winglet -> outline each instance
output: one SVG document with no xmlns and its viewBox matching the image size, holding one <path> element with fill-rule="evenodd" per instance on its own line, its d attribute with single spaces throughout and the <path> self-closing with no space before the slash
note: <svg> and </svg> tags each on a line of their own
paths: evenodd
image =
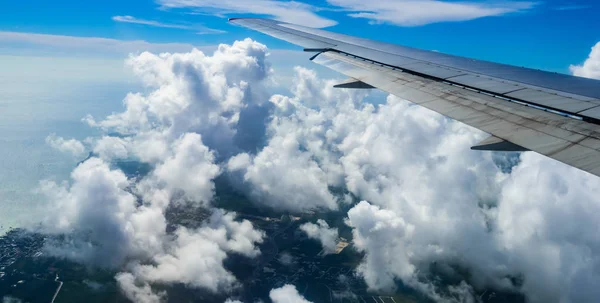
<svg viewBox="0 0 600 303">
<path fill-rule="evenodd" d="M 517 152 L 520 151 L 529 151 L 528 149 L 505 140 L 494 136 L 491 136 L 471 147 L 472 150 L 491 151 Z"/>
</svg>

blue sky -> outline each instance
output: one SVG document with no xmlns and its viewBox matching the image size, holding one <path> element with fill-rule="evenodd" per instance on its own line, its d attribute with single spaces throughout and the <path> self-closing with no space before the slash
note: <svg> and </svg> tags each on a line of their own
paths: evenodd
<svg viewBox="0 0 600 303">
<path fill-rule="evenodd" d="M 333 0 L 292 2 L 271 0 L 207 0 L 87 1 L 65 0 L 53 1 L 31 0 L 4 0 L 0 12 L 0 32 L 18 33 L 107 38 L 121 40 L 143 40 L 154 44 L 161 43 L 178 44 L 178 51 L 188 45 L 200 46 L 231 42 L 248 36 L 267 44 L 271 48 L 296 49 L 292 45 L 228 24 L 225 17 L 254 16 L 274 18 L 326 28 L 333 31 L 410 46 L 510 64 L 567 73 L 570 64 L 581 63 L 587 56 L 591 47 L 600 40 L 599 5 L 590 0 L 570 1 L 565 0 L 525 1 L 476 1 L 470 2 L 419 0 L 399 0 L 364 4 L 358 0 Z M 35 52 L 36 44 L 0 37 L 0 52 L 17 54 Z"/>
</svg>

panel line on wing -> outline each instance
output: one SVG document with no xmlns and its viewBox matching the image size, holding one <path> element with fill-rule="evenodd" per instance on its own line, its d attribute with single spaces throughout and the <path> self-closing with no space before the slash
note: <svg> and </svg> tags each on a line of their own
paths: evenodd
<svg viewBox="0 0 600 303">
<path fill-rule="evenodd" d="M 338 53 L 348 57 L 359 59 L 363 61 L 383 67 L 395 69 L 406 73 L 448 84 L 479 93 L 481 93 L 507 101 L 516 103 L 563 116 L 578 120 L 584 120 L 584 117 L 577 115 L 577 113 L 567 112 L 560 109 L 545 106 L 527 101 L 488 91 L 473 87 L 471 87 L 445 79 L 437 78 L 433 76 L 423 74 L 400 67 L 389 65 L 369 59 L 342 52 L 337 50 L 332 49 L 318 54 L 310 59 L 312 60 L 322 53 L 331 52 Z M 527 89 L 526 87 L 512 91 L 514 92 Z M 600 124 L 600 120 L 595 122 Z M 587 110 L 592 108 L 588 108 Z"/>
</svg>

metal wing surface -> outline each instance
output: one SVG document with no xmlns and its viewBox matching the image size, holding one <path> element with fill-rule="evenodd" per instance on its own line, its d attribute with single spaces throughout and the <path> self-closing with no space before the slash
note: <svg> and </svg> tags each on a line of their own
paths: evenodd
<svg viewBox="0 0 600 303">
<path fill-rule="evenodd" d="M 317 52 L 311 60 L 346 75 L 352 78 L 337 86 L 349 88 L 368 88 L 375 87 L 489 133 L 490 137 L 472 148 L 479 150 L 514 151 L 532 150 L 600 177 L 600 81 L 561 74 L 483 61 L 374 41 L 267 19 L 245 18 L 233 18 L 230 22 L 250 28 L 303 47 L 307 51 Z"/>
</svg>

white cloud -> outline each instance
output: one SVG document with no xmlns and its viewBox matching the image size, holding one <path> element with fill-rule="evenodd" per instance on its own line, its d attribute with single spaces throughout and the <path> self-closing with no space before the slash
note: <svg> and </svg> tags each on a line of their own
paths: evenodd
<svg viewBox="0 0 600 303">
<path fill-rule="evenodd" d="M 131 221 L 136 211 L 136 198 L 126 190 L 130 186 L 130 182 L 120 170 L 111 170 L 106 163 L 97 158 L 91 158 L 76 167 L 71 175 L 72 183 L 57 184 L 50 181 L 42 181 L 41 186 L 41 192 L 47 195 L 51 202 L 49 206 L 47 220 L 42 231 L 48 233 L 73 233 L 70 241 L 49 246 L 50 251 L 56 255 L 66 256 L 77 261 L 101 266 L 114 267 L 121 265 L 128 255 L 135 254 L 137 250 L 146 245 L 136 245 L 137 240 L 144 242 L 150 238 L 135 238 L 136 228 Z M 154 226 L 160 226 L 160 221 L 156 221 Z"/>
<path fill-rule="evenodd" d="M 364 18 L 377 23 L 388 23 L 403 26 L 416 26 L 439 22 L 452 21 L 465 21 L 484 17 L 501 15 L 528 10 L 535 6 L 536 2 L 513 1 L 491 2 L 456 2 L 436 0 L 398 0 L 388 1 L 366 2 L 359 0 L 328 0 L 328 3 L 340 7 L 349 12 L 349 16 L 357 18 Z"/>
<path fill-rule="evenodd" d="M 207 13 L 223 15 L 240 14 L 265 15 L 278 20 L 318 28 L 336 25 L 335 21 L 319 16 L 314 12 L 320 9 L 305 3 L 290 1 L 258 0 L 158 0 L 157 2 L 165 8 L 179 8 L 192 9 L 193 11 Z"/>
<path fill-rule="evenodd" d="M 85 118 L 89 124 L 103 129 L 133 135 L 128 137 L 126 150 L 142 161 L 158 165 L 153 175 L 159 174 L 172 176 L 177 171 L 184 172 L 188 162 L 177 170 L 163 168 L 163 163 L 170 155 L 174 141 L 187 132 L 201 133 L 203 144 L 215 151 L 216 158 L 225 158 L 244 149 L 238 145 L 238 138 L 257 137 L 257 142 L 265 127 L 263 121 L 254 118 L 256 108 L 266 114 L 273 103 L 266 103 L 267 97 L 263 85 L 272 72 L 270 66 L 266 61 L 267 51 L 265 46 L 247 39 L 235 43 L 231 46 L 221 45 L 211 57 L 197 50 L 183 54 L 167 54 L 157 55 L 144 53 L 129 60 L 129 64 L 140 77 L 151 91 L 147 94 L 130 94 L 123 100 L 126 108 L 124 112 L 112 114 L 102 121 L 95 121 L 92 117 Z M 312 160 L 309 153 L 299 151 L 293 133 L 287 134 L 283 131 L 269 142 L 270 147 L 263 150 L 255 157 L 242 154 L 230 161 L 229 169 L 241 170 L 247 184 L 251 185 L 254 199 L 273 207 L 298 211 L 321 207 L 329 209 L 337 209 L 336 200 L 327 188 L 327 175 L 316 162 Z M 188 194 L 204 187 L 196 183 L 185 185 L 194 180 L 185 173 L 169 182 L 177 185 Z M 245 115 L 254 123 L 258 123 L 257 127 L 242 127 Z M 282 185 L 282 177 L 275 172 L 289 176 Z M 288 121 L 281 121 L 290 127 L 294 127 Z M 163 176 L 159 176 L 162 181 L 169 181 Z M 274 127 L 281 120 L 275 120 Z M 124 148 L 118 146 L 119 152 Z"/>
<path fill-rule="evenodd" d="M 47 233 L 65 234 L 66 241 L 51 241 L 46 249 L 53 254 L 83 263 L 124 270 L 115 277 L 125 295 L 135 302 L 158 302 L 166 299 L 166 293 L 153 290 L 153 284 L 183 283 L 189 286 L 215 291 L 232 288 L 239 284 L 233 274 L 226 270 L 223 263 L 230 252 L 252 258 L 260 254 L 257 245 L 263 241 L 264 233 L 258 230 L 248 221 L 235 221 L 235 214 L 212 208 L 210 203 L 214 194 L 213 180 L 222 172 L 216 162 L 218 157 L 240 151 L 236 144 L 237 126 L 248 108 L 259 106 L 263 80 L 272 72 L 265 60 L 267 53 L 266 47 L 248 39 L 229 45 L 221 45 L 211 57 L 195 49 L 188 53 L 154 55 L 146 52 L 130 58 L 129 63 L 148 88 L 148 94 L 129 94 L 124 101 L 125 112 L 112 114 L 104 120 L 96 121 L 89 116 L 85 119 L 90 125 L 122 134 L 118 137 L 107 136 L 87 140 L 101 158 L 90 158 L 73 170 L 71 182 L 56 183 L 49 181 L 42 182 L 40 191 L 46 194 L 50 202 L 48 216 L 41 231 Z M 167 234 L 166 212 L 170 205 L 181 200 L 198 203 L 201 207 L 211 209 L 213 214 L 200 228 L 191 229 L 176 225 L 174 234 Z M 152 170 L 146 175 L 129 180 L 122 170 L 111 168 L 106 161 L 125 158 L 150 164 Z M 64 142 L 54 138 L 50 141 L 62 146 Z"/>
<path fill-rule="evenodd" d="M 415 234 L 419 231 L 415 225 L 406 222 L 403 218 L 392 211 L 362 201 L 348 212 L 347 224 L 353 228 L 353 239 L 354 247 L 360 251 L 365 253 L 365 257 L 357 269 L 358 273 L 363 276 L 366 283 L 371 289 L 389 291 L 396 290 L 396 280 L 400 280 L 406 285 L 420 291 L 436 301 L 440 302 L 451 301 L 440 294 L 433 285 L 419 279 L 418 274 L 421 270 L 427 270 L 428 263 L 421 264 L 421 257 L 416 254 L 421 253 L 428 254 L 435 253 L 440 253 L 449 248 L 426 241 L 423 245 L 430 245 L 419 249 L 415 249 L 419 240 Z M 473 298 L 472 292 L 468 292 L 459 297 L 462 299 Z"/>
<path fill-rule="evenodd" d="M 112 20 L 117 22 L 137 24 L 150 26 L 157 27 L 178 29 L 189 30 L 195 31 L 200 34 L 216 34 L 225 33 L 225 31 L 216 29 L 209 28 L 201 25 L 196 24 L 192 25 L 182 24 L 176 24 L 157 22 L 159 21 L 141 19 L 131 16 L 127 15 L 125 16 L 113 16 Z"/>
<path fill-rule="evenodd" d="M 227 166 L 238 169 L 236 172 L 241 171 L 245 184 L 250 186 L 250 192 L 255 201 L 279 210 L 289 210 L 297 212 L 319 208 L 330 209 L 337 209 L 336 199 L 329 191 L 327 184 L 327 176 L 318 163 L 313 160 L 310 153 L 300 151 L 300 145 L 293 132 L 272 138 L 269 142 L 269 145 L 253 158 L 251 163 L 247 161 L 245 167 L 240 166 L 241 159 L 248 160 L 249 155 L 241 154 L 231 160 Z"/>
<path fill-rule="evenodd" d="M 581 65 L 570 65 L 570 71 L 576 76 L 591 78 L 596 79 L 600 79 L 600 41 L 594 46 L 593 46 L 589 55 L 585 62 Z"/>
<path fill-rule="evenodd" d="M 531 302 L 581 302 L 592 301 L 600 295 L 598 284 L 600 280 L 600 241 L 597 236 L 599 225 L 595 215 L 600 209 L 597 197 L 600 193 L 600 180 L 595 176 L 533 153 L 523 154 L 522 163 L 516 168 L 502 190 L 496 220 L 499 240 L 511 256 L 510 266 L 525 273 L 523 291 L 528 295 Z"/>
<path fill-rule="evenodd" d="M 188 30 L 192 28 L 188 25 L 173 24 L 163 23 L 157 21 L 141 19 L 131 16 L 128 15 L 124 16 L 114 16 L 113 15 L 112 20 L 117 22 L 137 24 L 159 27 L 167 28 L 184 29 Z"/>
<path fill-rule="evenodd" d="M 338 208 L 338 200 L 329 190 L 329 186 L 343 186 L 343 176 L 338 154 L 334 152 L 335 131 L 331 127 L 332 119 L 338 109 L 346 109 L 361 101 L 366 93 L 346 90 L 338 90 L 332 87 L 335 81 L 322 81 L 317 78 L 314 72 L 297 67 L 293 90 L 294 98 L 278 95 L 272 96 L 269 101 L 275 106 L 274 114 L 267 130 L 270 136 L 266 146 L 254 156 L 242 155 L 232 158 L 228 164 L 229 169 L 240 174 L 251 195 L 258 202 L 277 209 L 299 212 L 317 209 L 333 210 Z M 314 105 L 319 103 L 325 109 L 317 111 L 302 104 Z"/>
<path fill-rule="evenodd" d="M 135 277 L 141 281 L 165 283 L 183 283 L 192 287 L 201 287 L 215 292 L 235 287 L 236 280 L 234 276 L 224 268 L 223 262 L 227 256 L 227 252 L 235 252 L 250 257 L 255 257 L 260 253 L 255 245 L 263 241 L 264 233 L 256 230 L 250 222 L 246 220 L 239 222 L 234 221 L 235 215 L 217 209 L 206 224 L 197 230 L 191 230 L 181 227 L 175 232 L 176 238 L 173 247 L 164 254 L 155 255 L 152 259 L 153 265 L 136 265 L 132 270 Z"/>
<path fill-rule="evenodd" d="M 89 116 L 86 120 L 90 125 L 126 134 L 136 134 L 132 141 L 132 152 L 143 161 L 152 162 L 165 156 L 166 148 L 170 143 L 186 132 L 200 133 L 205 144 L 223 155 L 234 150 L 237 123 L 244 114 L 243 110 L 263 103 L 263 81 L 271 72 L 270 64 L 266 63 L 267 51 L 265 46 L 248 39 L 243 41 L 238 41 L 231 45 L 220 45 L 211 57 L 196 49 L 188 53 L 166 53 L 159 55 L 146 52 L 130 58 L 127 63 L 141 79 L 150 91 L 147 95 L 129 93 L 124 101 L 125 111 L 113 114 L 98 122 Z"/>
<path fill-rule="evenodd" d="M 93 152 L 103 159 L 108 160 L 121 159 L 125 159 L 129 157 L 128 144 L 127 139 L 115 137 L 108 136 L 104 136 L 93 143 Z"/>
<path fill-rule="evenodd" d="M 126 297 L 130 299 L 132 302 L 139 303 L 159 303 L 165 301 L 166 296 L 166 292 L 157 293 L 153 292 L 149 284 L 145 283 L 136 282 L 134 276 L 130 273 L 118 273 L 115 278 L 119 287 Z"/>
<path fill-rule="evenodd" d="M 372 258 L 381 262 L 364 262 L 361 271 L 371 288 L 393 288 L 395 279 L 406 279 L 405 283 L 418 288 L 436 298 L 440 297 L 437 291 L 416 276 L 417 268 L 432 259 L 449 260 L 456 256 L 469 254 L 470 248 L 455 246 L 466 245 L 464 235 L 477 239 L 486 240 L 485 216 L 478 208 L 479 201 L 489 201 L 498 191 L 496 182 L 504 177 L 495 165 L 490 154 L 469 151 L 468 147 L 482 138 L 483 134 L 459 123 L 452 122 L 430 111 L 389 96 L 386 104 L 376 107 L 363 103 L 364 92 L 331 89 L 331 81 L 322 81 L 309 71 L 297 69 L 293 98 L 274 96 L 271 100 L 276 107 L 275 116 L 269 128 L 270 142 L 255 158 L 268 151 L 268 159 L 290 158 L 295 159 L 307 158 L 314 162 L 317 169 L 304 172 L 302 179 L 318 178 L 329 187 L 345 187 L 358 197 L 368 200 L 393 219 L 387 229 L 385 224 L 366 227 L 365 239 L 377 238 L 370 233 L 381 232 L 380 241 L 365 241 L 364 250 L 368 254 L 373 248 L 367 243 L 379 243 L 380 254 Z M 270 174 L 276 166 L 268 164 L 269 169 L 256 174 L 255 183 L 250 182 L 252 189 L 275 193 L 290 180 L 295 181 L 300 179 L 287 177 L 284 172 L 276 173 L 280 180 L 269 182 Z M 403 237 L 404 233 L 417 223 L 420 228 L 415 247 L 398 242 L 413 241 L 413 237 Z M 276 199 L 281 206 L 294 197 L 310 197 L 312 192 L 301 191 Z M 248 158 L 240 159 L 234 158 L 229 164 L 238 168 L 248 164 Z M 403 254 L 418 255 L 416 259 L 405 257 L 404 262 L 384 258 Z M 289 137 L 296 143 L 286 145 L 277 143 Z M 491 246 L 482 255 L 492 254 L 495 247 Z M 402 247 L 415 251 L 415 253 L 402 252 Z M 319 105 L 316 110 L 303 105 Z M 367 217 L 373 217 L 375 212 L 369 212 Z M 465 217 L 475 220 L 465 223 Z M 430 243 L 438 243 L 440 250 Z M 396 262 L 397 266 L 386 265 Z M 403 214 L 398 219 L 396 213 Z M 305 164 L 300 167 L 311 167 Z"/>
<path fill-rule="evenodd" d="M 74 157 L 81 158 L 86 156 L 86 149 L 84 145 L 79 141 L 75 139 L 65 139 L 61 137 L 57 137 L 54 133 L 46 138 L 46 143 L 50 145 L 53 148 L 61 152 L 68 153 L 72 154 Z"/>
<path fill-rule="evenodd" d="M 353 228 L 353 243 L 358 250 L 366 252 L 366 256 L 358 270 L 364 277 L 369 286 L 384 289 L 394 289 L 395 285 L 394 279 L 398 277 L 407 282 L 411 282 L 416 268 L 409 259 L 410 251 L 404 247 L 400 246 L 401 241 L 389 241 L 394 238 L 413 238 L 414 227 L 407 223 L 393 212 L 370 204 L 366 201 L 362 201 L 348 212 L 348 225 Z M 394 262 L 390 262 L 386 255 L 390 253 L 390 249 L 393 249 Z"/>
<path fill-rule="evenodd" d="M 598 205 L 591 197 L 596 195 L 597 178 L 533 153 L 523 153 L 521 164 L 510 174 L 502 173 L 492 153 L 470 151 L 469 147 L 484 137 L 483 133 L 427 110 L 392 97 L 378 107 L 361 103 L 361 96 L 353 92 L 331 89 L 328 81 L 320 81 L 312 73 L 298 69 L 294 97 L 275 96 L 270 99 L 275 106 L 267 146 L 256 155 L 241 155 L 230 160 L 228 168 L 245 171 L 254 165 L 263 152 L 272 163 L 263 166 L 277 171 L 274 158 L 307 158 L 319 168 L 303 171 L 303 179 L 317 178 L 329 186 L 346 187 L 355 196 L 368 201 L 355 206 L 348 214 L 348 224 L 353 228 L 355 246 L 367 254 L 358 270 L 372 289 L 394 289 L 398 279 L 439 301 L 451 301 L 450 294 L 463 300 L 475 300 L 475 291 L 488 288 L 522 292 L 532 302 L 542 302 L 557 298 L 572 302 L 593 300 L 598 271 L 594 269 L 593 251 L 599 242 L 587 235 L 598 228 L 589 216 Z M 254 183 L 246 178 L 251 190 L 274 194 L 291 179 L 284 172 L 276 173 L 280 180 L 271 179 L 269 170 L 265 169 L 258 173 Z M 427 275 L 434 261 L 449 276 L 461 278 L 454 266 L 468 270 L 472 279 L 441 289 L 427 279 Z M 562 237 L 555 231 L 541 232 L 553 226 L 557 228 L 564 225 L 572 229 Z M 304 199 L 312 193 L 297 191 L 288 199 Z M 552 175 L 548 182 L 539 183 L 540 170 Z M 282 194 L 272 202 L 284 206 L 288 198 Z M 524 277 L 522 285 L 515 284 L 507 277 Z M 510 195 L 514 179 L 522 188 Z M 529 182 L 518 181 L 526 171 Z M 572 198 L 560 192 L 573 192 Z M 282 144 L 287 137 L 292 144 Z M 562 208 L 551 210 L 560 202 Z M 581 225 L 566 222 L 586 222 Z M 555 226 L 549 222 L 562 222 Z M 587 213 L 575 210 L 586 209 Z M 550 284 L 552 291 L 545 289 Z"/>
<path fill-rule="evenodd" d="M 78 262 L 114 268 L 124 266 L 131 270 L 117 275 L 117 280 L 127 296 L 137 302 L 157 302 L 166 295 L 153 292 L 150 284 L 155 283 L 181 283 L 214 291 L 233 287 L 237 282 L 234 276 L 224 268 L 223 262 L 229 253 L 233 252 L 249 257 L 256 257 L 260 252 L 256 246 L 263 241 L 264 233 L 258 230 L 248 221 L 235 221 L 236 214 L 214 209 L 212 216 L 196 231 L 179 226 L 174 237 L 167 236 L 165 210 L 168 205 L 149 201 L 143 205 L 138 205 L 136 198 L 126 190 L 133 184 L 120 170 L 112 170 L 99 158 L 92 158 L 77 166 L 72 175 L 73 183 L 60 185 L 47 181 L 42 183 L 42 191 L 51 198 L 48 214 L 48 221 L 44 222 L 42 231 L 46 233 L 66 233 L 69 240 L 50 242 L 47 249 L 51 254 L 65 257 Z"/>
<path fill-rule="evenodd" d="M 324 250 L 324 254 L 329 254 L 335 252 L 337 243 L 338 233 L 338 228 L 330 228 L 326 221 L 319 219 L 316 224 L 312 223 L 306 223 L 298 227 L 307 234 L 309 238 L 318 240 L 322 245 Z"/>
<path fill-rule="evenodd" d="M 310 301 L 306 300 L 303 296 L 299 294 L 295 286 L 288 284 L 281 287 L 271 290 L 269 296 L 273 303 L 310 303 Z"/>
<path fill-rule="evenodd" d="M 200 135 L 195 133 L 186 133 L 179 139 L 174 142 L 171 147 L 172 155 L 168 156 L 163 162 L 158 164 L 148 178 L 140 183 L 140 188 L 143 196 L 156 195 L 156 191 L 165 191 L 171 201 L 177 193 L 181 193 L 182 197 L 189 201 L 201 203 L 208 205 L 213 197 L 214 189 L 213 179 L 220 174 L 220 169 L 214 162 L 214 155 L 203 143 Z"/>
<path fill-rule="evenodd" d="M 274 95 L 269 99 L 263 88 L 272 75 L 265 46 L 248 40 L 220 46 L 212 56 L 195 50 L 188 53 L 155 55 L 146 52 L 128 60 L 147 88 L 145 93 L 127 95 L 124 110 L 99 121 L 88 119 L 89 123 L 105 130 L 128 134 L 124 140 L 111 139 L 96 145 L 107 160 L 125 154 L 155 167 L 142 181 L 130 180 L 119 170 L 111 169 L 105 161 L 94 157 L 76 167 L 70 184 L 43 183 L 43 190 L 52 198 L 54 211 L 50 211 L 52 232 L 71 232 L 71 242 L 53 247 L 55 252 L 73 259 L 107 265 L 124 265 L 125 271 L 117 277 L 124 292 L 133 300 L 161 301 L 162 295 L 152 292 L 154 283 L 180 283 L 215 291 L 236 288 L 236 278 L 222 266 L 230 252 L 255 257 L 263 235 L 247 221 L 235 222 L 235 215 L 214 209 L 212 218 L 196 229 L 177 227 L 174 235 L 166 235 L 165 210 L 174 198 L 185 196 L 209 208 L 213 192 L 212 181 L 225 167 L 257 203 L 287 211 L 337 210 L 338 201 L 329 188 L 344 188 L 363 201 L 349 210 L 347 223 L 353 230 L 354 246 L 366 254 L 358 270 L 371 289 L 393 289 L 399 280 L 438 300 L 473 299 L 476 291 L 487 288 L 523 292 L 530 302 L 545 302 L 559 297 L 560 302 L 592 301 L 597 297 L 598 265 L 597 213 L 600 182 L 593 176 L 532 153 L 522 154 L 520 164 L 510 173 L 500 172 L 492 153 L 469 151 L 470 146 L 486 136 L 481 132 L 391 96 L 380 106 L 365 103 L 365 92 L 331 88 L 333 82 L 320 80 L 315 73 L 298 67 L 291 96 Z M 244 117 L 260 122 L 263 144 L 245 150 L 238 143 Z M 433 263 L 453 278 L 464 279 L 454 268 L 468 271 L 471 278 L 442 289 L 427 278 Z M 292 285 L 271 291 L 272 300 L 294 297 L 303 300 Z M 523 284 L 514 284 L 509 277 L 522 277 Z M 140 206 L 131 192 L 138 193 L 143 202 Z M 262 109 L 258 120 L 252 107 Z M 95 243 L 105 244 L 99 251 Z"/>
</svg>

